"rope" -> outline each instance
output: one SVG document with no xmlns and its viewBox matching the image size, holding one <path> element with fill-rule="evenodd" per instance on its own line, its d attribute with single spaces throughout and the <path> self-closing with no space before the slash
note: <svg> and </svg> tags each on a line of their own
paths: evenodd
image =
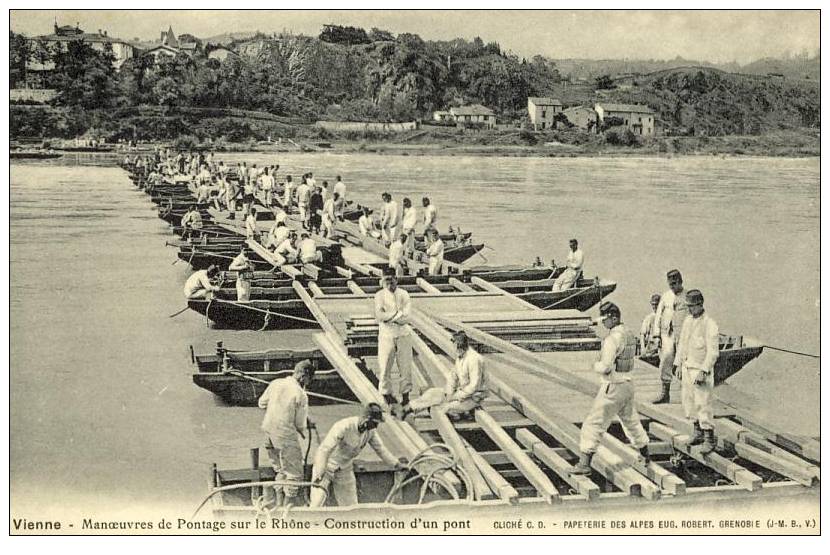
<svg viewBox="0 0 830 555">
<path fill-rule="evenodd" d="M 438 466 L 423 477 L 417 474 L 394 485 L 385 499 L 385 503 L 391 503 L 392 498 L 407 485 L 419 479 L 423 479 L 419 497 L 418 504 L 422 504 L 428 489 L 433 488 L 435 484 L 439 485 L 449 493 L 453 499 L 458 499 L 458 492 L 447 481 L 440 477 L 436 476 L 439 472 L 452 471 L 458 475 L 464 483 L 467 501 L 474 501 L 474 494 L 469 476 L 463 467 L 459 465 L 454 453 L 446 444 L 437 443 L 428 446 L 419 452 L 408 464 L 407 471 L 411 472 L 418 463 L 429 461 L 435 462 Z M 441 449 L 445 450 L 447 454 L 436 452 Z"/>
<path fill-rule="evenodd" d="M 324 399 L 337 402 L 344 404 L 357 405 L 361 405 L 361 403 L 336 397 L 314 392 L 306 391 L 306 395 L 313 397 Z M 248 380 L 266 385 L 268 385 L 272 382 L 248 375 L 242 371 L 230 369 L 222 373 L 236 376 Z"/>
<path fill-rule="evenodd" d="M 772 346 L 768 345 L 764 345 L 765 348 L 786 353 L 802 356 L 818 359 L 821 357 L 818 355 L 790 350 Z"/>
<path fill-rule="evenodd" d="M 224 303 L 248 309 L 265 313 L 272 316 L 277 316 L 309 323 L 318 324 L 316 320 L 286 314 L 277 312 L 273 312 L 267 309 L 262 309 L 257 307 L 228 300 L 218 299 L 214 299 L 219 303 Z"/>
<path fill-rule="evenodd" d="M 274 480 L 272 481 L 265 481 L 247 482 L 217 487 L 213 489 L 196 509 L 191 517 L 192 521 L 200 511 L 214 495 L 221 492 L 228 491 L 256 486 L 265 486 L 269 487 L 280 486 L 291 486 L 300 488 L 305 487 L 312 487 L 323 488 L 319 483 L 290 480 Z"/>
</svg>

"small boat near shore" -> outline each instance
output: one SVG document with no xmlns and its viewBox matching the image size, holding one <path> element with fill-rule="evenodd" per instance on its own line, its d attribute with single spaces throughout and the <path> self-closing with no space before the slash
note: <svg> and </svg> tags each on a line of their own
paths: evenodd
<svg viewBox="0 0 830 555">
<path fill-rule="evenodd" d="M 11 150 L 9 154 L 10 159 L 53 159 L 62 157 L 63 153 L 45 150 Z"/>
</svg>

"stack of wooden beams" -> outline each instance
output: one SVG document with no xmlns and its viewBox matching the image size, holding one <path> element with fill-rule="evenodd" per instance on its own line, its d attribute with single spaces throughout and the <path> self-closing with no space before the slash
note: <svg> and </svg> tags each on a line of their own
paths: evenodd
<svg viewBox="0 0 830 555">
<path fill-rule="evenodd" d="M 547 312 L 528 312 L 526 316 L 517 317 L 512 314 L 504 315 L 500 313 L 468 315 L 463 322 L 494 336 L 530 351 L 538 352 L 598 350 L 601 343 L 592 328 L 590 320 L 587 316 L 574 314 L 570 310 L 565 314 L 559 314 L 555 311 Z M 346 322 L 345 344 L 351 349 L 370 349 L 377 346 L 378 327 L 374 315 L 352 315 Z M 495 352 L 491 346 L 473 342 L 481 353 Z"/>
</svg>

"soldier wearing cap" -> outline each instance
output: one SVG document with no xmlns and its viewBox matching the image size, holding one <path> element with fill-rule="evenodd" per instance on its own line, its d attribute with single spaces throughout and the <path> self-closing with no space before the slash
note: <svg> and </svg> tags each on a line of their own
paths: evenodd
<svg viewBox="0 0 830 555">
<path fill-rule="evenodd" d="M 642 323 L 640 331 L 639 343 L 640 352 L 644 353 L 649 351 L 652 343 L 652 334 L 653 326 L 656 314 L 656 310 L 662 297 L 656 293 L 651 296 L 650 303 L 653 311 L 645 317 Z"/>
<path fill-rule="evenodd" d="M 670 289 L 663 293 L 657 307 L 652 328 L 652 346 L 659 348 L 660 367 L 660 374 L 662 385 L 661 395 L 652 402 L 658 404 L 670 402 L 670 391 L 673 374 L 673 366 L 677 343 L 681 333 L 683 324 L 688 312 L 683 293 L 683 281 L 682 276 L 676 268 L 667 273 L 667 281 Z"/>
<path fill-rule="evenodd" d="M 694 434 L 689 445 L 703 444 L 701 451 L 707 454 L 716 448 L 713 425 L 712 393 L 714 386 L 714 367 L 719 355 L 719 331 L 717 323 L 706 313 L 703 304 L 704 299 L 702 293 L 696 289 L 687 291 L 686 298 L 689 315 L 685 319 L 678 343 L 674 364 L 678 369 L 682 387 L 682 400 L 685 416 L 694 423 Z"/>
<path fill-rule="evenodd" d="M 572 238 L 569 242 L 570 251 L 567 256 L 566 268 L 554 282 L 552 289 L 553 292 L 562 291 L 574 287 L 581 275 L 584 264 L 584 254 L 582 250 L 578 248 L 578 241 Z"/>
<path fill-rule="evenodd" d="M 412 386 L 411 372 L 412 362 L 412 350 L 411 329 L 408 322 L 411 310 L 411 300 L 408 292 L 397 287 L 396 268 L 389 267 L 384 270 L 381 289 L 375 293 L 374 301 L 375 315 L 379 327 L 378 342 L 379 392 L 383 395 L 385 402 L 391 406 L 397 403 L 392 387 L 391 374 L 393 364 L 397 365 L 399 376 L 399 388 L 402 408 L 405 413 L 409 403 Z"/>
<path fill-rule="evenodd" d="M 361 415 L 344 418 L 333 425 L 317 449 L 312 472 L 312 482 L 318 483 L 320 487 L 311 487 L 310 507 L 320 507 L 325 503 L 329 489 L 333 492 L 339 506 L 348 506 L 357 504 L 357 489 L 353 466 L 353 462 L 367 444 L 371 446 L 379 457 L 386 463 L 398 470 L 404 469 L 409 462 L 404 458 L 396 459 L 384 445 L 375 430 L 384 419 L 382 408 L 377 403 L 370 403 L 364 407 Z"/>
<path fill-rule="evenodd" d="M 303 455 L 298 436 L 303 436 L 303 430 L 308 427 L 308 397 L 305 391 L 313 381 L 315 370 L 310 360 L 306 359 L 296 364 L 292 376 L 272 381 L 258 400 L 258 406 L 266 411 L 261 428 L 266 435 L 265 448 L 275 473 L 275 480 L 288 480 L 301 481 L 304 475 L 303 462 Z M 282 505 L 293 506 L 298 504 L 299 486 L 277 486 L 265 490 L 266 505 Z"/>
<path fill-rule="evenodd" d="M 601 385 L 590 412 L 583 422 L 580 439 L 580 459 L 572 474 L 589 474 L 591 470 L 591 460 L 599 445 L 602 437 L 614 417 L 618 417 L 624 432 L 634 447 L 638 449 L 647 464 L 649 460 L 647 447 L 649 439 L 641 423 L 635 405 L 635 391 L 629 373 L 632 369 L 638 339 L 622 325 L 620 310 L 614 303 L 604 302 L 600 307 L 600 319 L 611 332 L 603 339 L 599 360 L 593 364 L 593 370 L 602 375 Z"/>
</svg>

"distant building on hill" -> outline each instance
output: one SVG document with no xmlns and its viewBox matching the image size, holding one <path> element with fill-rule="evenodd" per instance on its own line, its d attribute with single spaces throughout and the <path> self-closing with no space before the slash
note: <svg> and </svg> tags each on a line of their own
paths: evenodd
<svg viewBox="0 0 830 555">
<path fill-rule="evenodd" d="M 562 103 L 558 100 L 545 97 L 528 97 L 528 113 L 534 130 L 541 130 L 553 128 L 555 126 L 554 115 L 562 111 Z"/>
<path fill-rule="evenodd" d="M 225 61 L 228 57 L 235 58 L 241 57 L 234 51 L 226 47 L 220 45 L 212 47 L 207 51 L 207 57 L 210 59 L 216 59 L 221 61 Z"/>
<path fill-rule="evenodd" d="M 144 50 L 143 55 L 148 56 L 152 56 L 157 62 L 162 56 L 173 57 L 180 53 L 184 53 L 191 57 L 196 51 L 198 46 L 196 42 L 189 41 L 185 42 L 176 36 L 170 25 L 167 31 L 161 31 L 160 38 L 157 42 L 149 44 Z"/>
<path fill-rule="evenodd" d="M 435 111 L 433 114 L 433 120 L 436 121 L 441 122 L 454 121 L 454 119 L 449 111 Z"/>
<path fill-rule="evenodd" d="M 132 58 L 135 54 L 135 49 L 133 45 L 121 39 L 108 36 L 107 30 L 100 30 L 96 33 L 86 33 L 78 25 L 74 26 L 67 25 L 59 26 L 55 22 L 53 34 L 37 36 L 29 39 L 30 43 L 37 44 L 45 43 L 48 47 L 66 50 L 71 41 L 82 41 L 89 44 L 93 49 L 103 52 L 109 45 L 115 58 L 113 64 L 117 69 L 128 59 Z M 54 69 L 54 63 L 50 61 L 37 61 L 33 60 L 27 63 L 27 69 L 34 71 L 49 71 Z"/>
<path fill-rule="evenodd" d="M 597 114 L 598 122 L 602 122 L 609 118 L 615 117 L 622 120 L 622 125 L 631 130 L 635 135 L 648 136 L 654 136 L 655 132 L 655 115 L 653 110 L 649 107 L 644 105 L 622 104 L 603 103 L 595 105 L 595 110 Z"/>
<path fill-rule="evenodd" d="M 454 121 L 458 124 L 476 124 L 480 123 L 489 128 L 493 128 L 497 122 L 493 111 L 479 104 L 471 105 L 451 108 L 449 112 Z"/>
<path fill-rule="evenodd" d="M 597 112 L 593 109 L 582 106 L 575 106 L 564 109 L 562 112 L 568 119 L 568 121 L 576 127 L 582 129 L 589 129 L 597 120 Z"/>
</svg>

